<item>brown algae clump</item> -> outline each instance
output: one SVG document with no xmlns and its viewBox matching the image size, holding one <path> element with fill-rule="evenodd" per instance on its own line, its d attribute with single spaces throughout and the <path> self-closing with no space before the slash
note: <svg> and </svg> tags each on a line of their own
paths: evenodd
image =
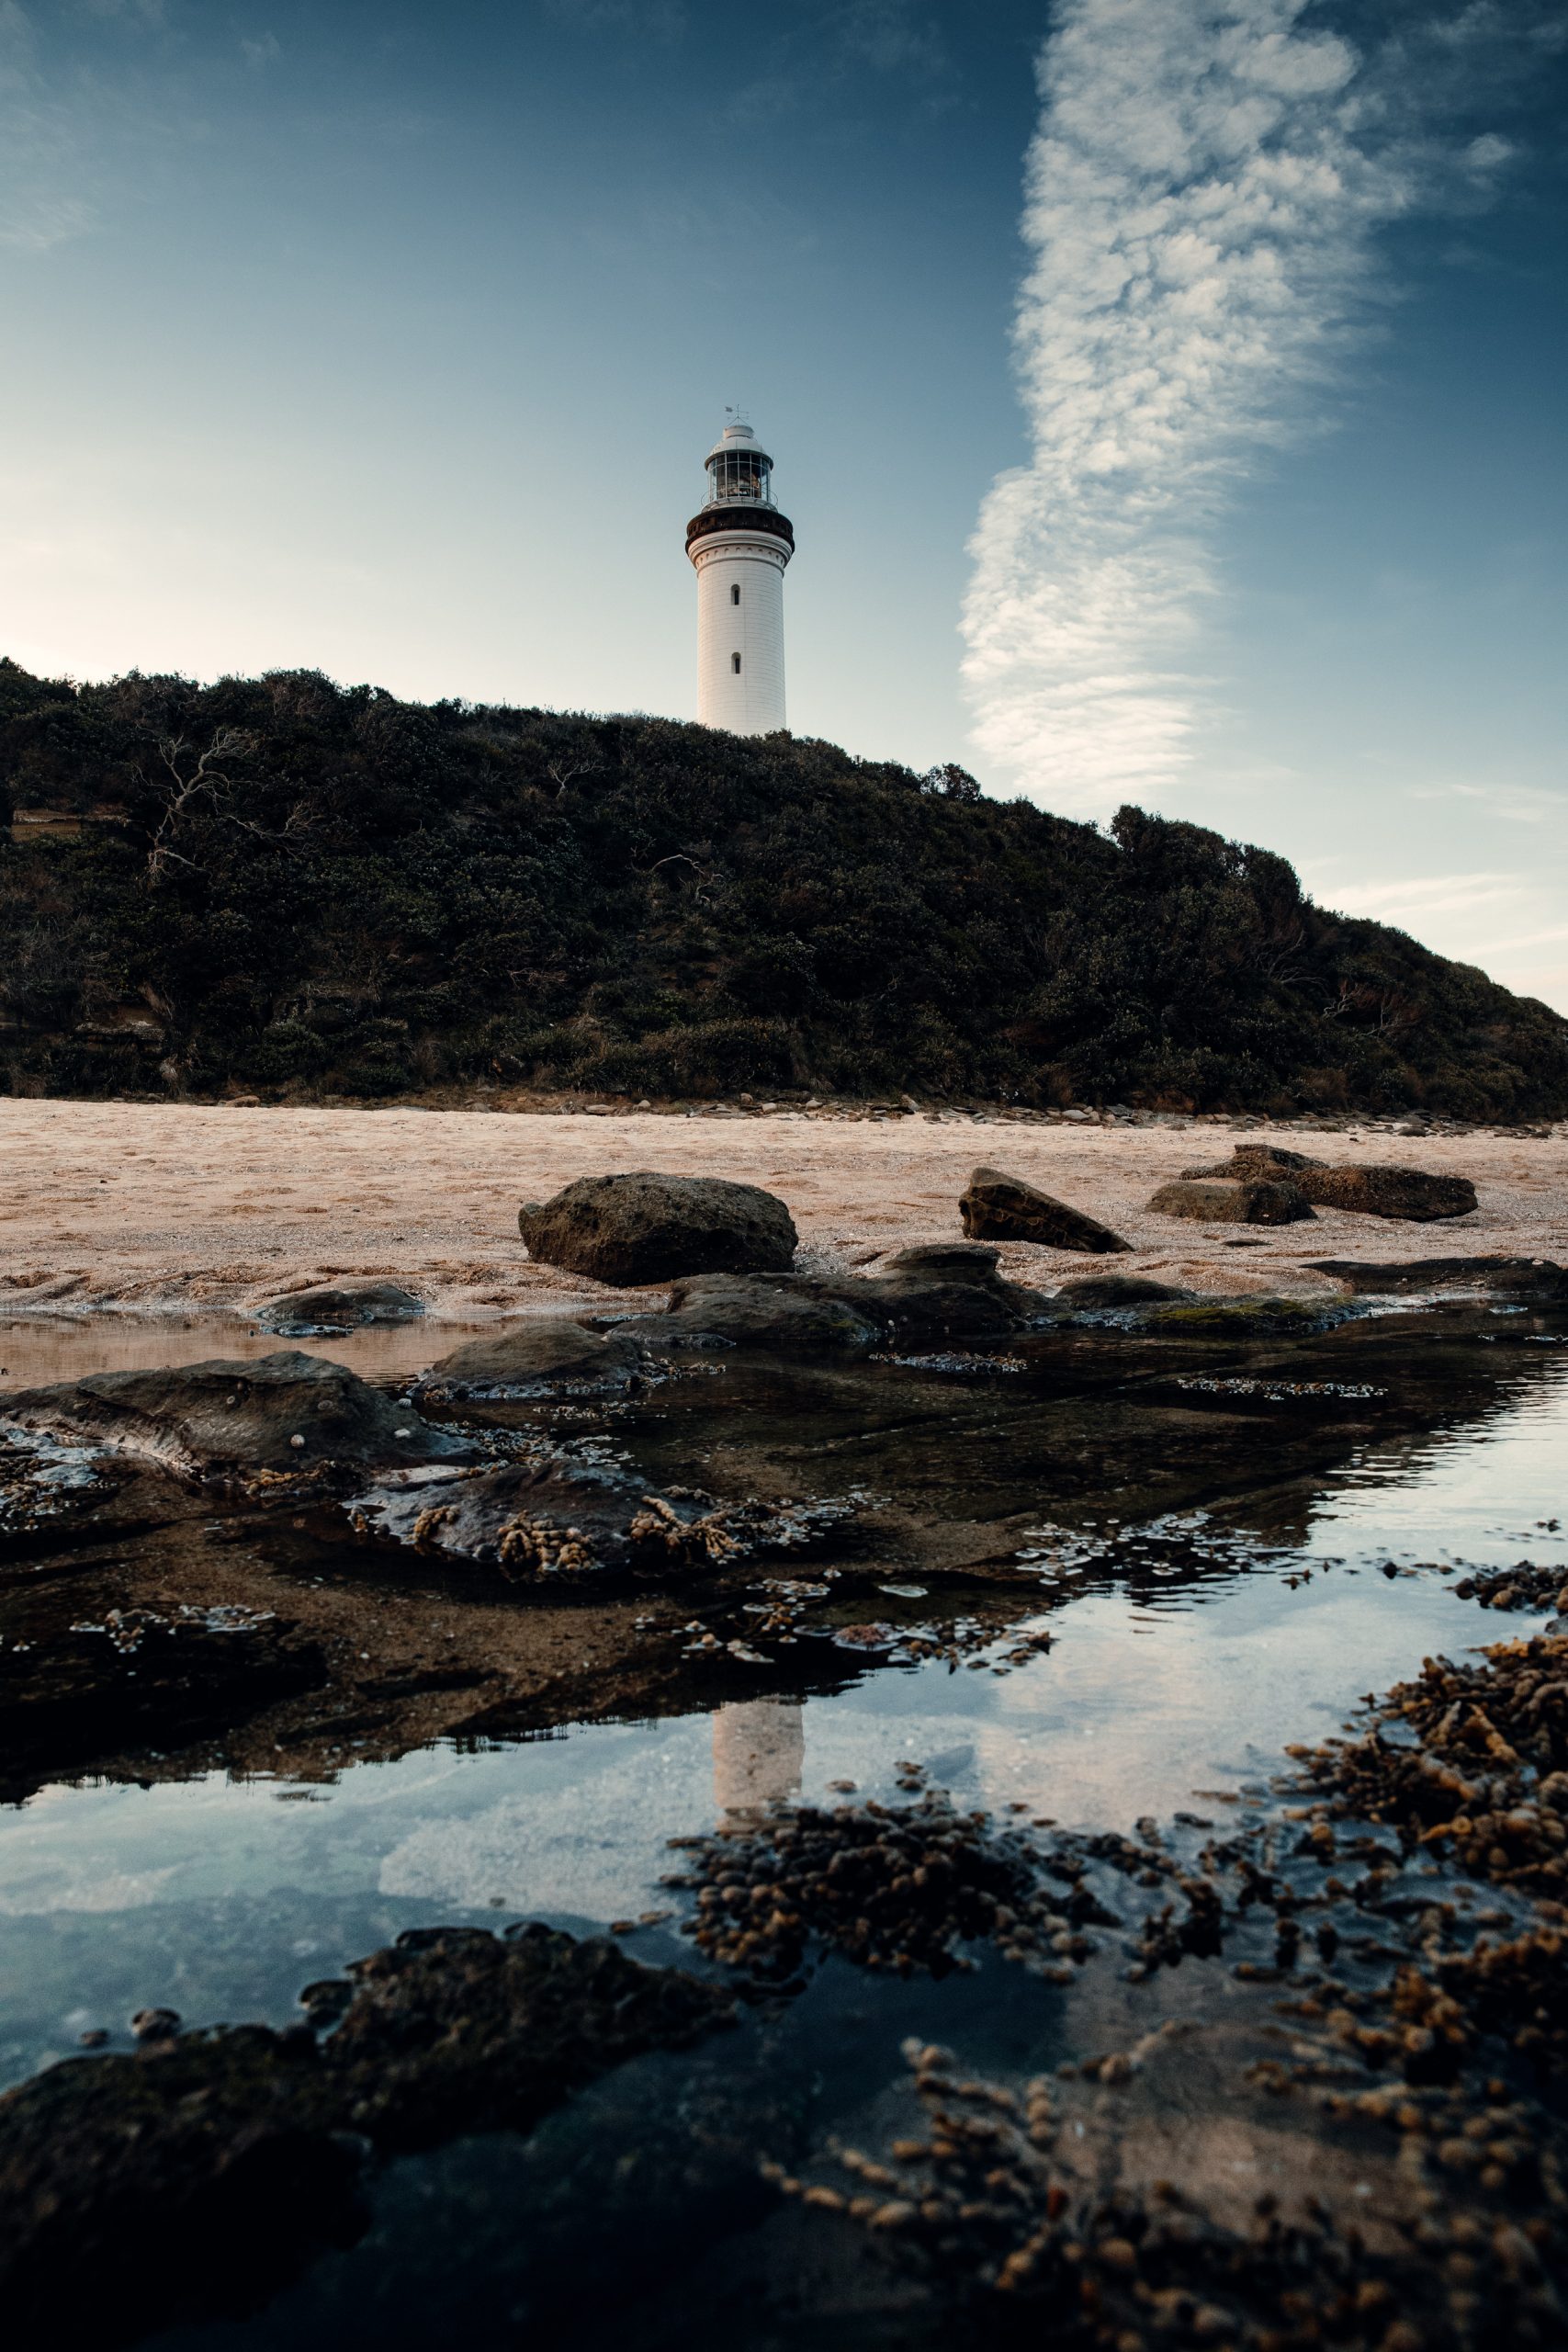
<svg viewBox="0 0 1568 2352">
<path fill-rule="evenodd" d="M 1479 1878 L 1547 1898 L 1551 1917 L 1568 1890 L 1568 1641 L 1544 1636 L 1495 1646 L 1475 1665 L 1427 1659 L 1417 1679 L 1395 1687 L 1375 1709 L 1366 1736 L 1315 1751 L 1305 1760 L 1308 1778 L 1329 1796 L 1332 1816 L 1355 1815 L 1395 1827 L 1405 1851 L 1422 1847 Z"/>
<path fill-rule="evenodd" d="M 813 1943 L 870 1968 L 939 1975 L 976 1965 L 958 1947 L 984 1938 L 1005 1957 L 1064 1982 L 1091 1948 L 1081 1931 L 1085 1924 L 1115 1922 L 1072 1873 L 1060 1887 L 1047 1884 L 1047 1855 L 1018 1831 L 996 1829 L 985 1812 L 959 1814 L 942 1793 L 927 1790 L 915 1804 L 892 1809 L 874 1801 L 829 1808 L 807 1805 L 779 1809 L 705 1838 L 672 1841 L 694 1853 L 695 1869 L 668 1877 L 665 1883 L 696 1890 L 696 1916 L 684 1928 L 707 1957 L 771 1978 L 787 1978 L 799 1968 Z M 903 1786 L 919 1788 L 919 1775 L 908 1767 Z"/>
<path fill-rule="evenodd" d="M 1018 2087 L 957 2077 L 949 2052 L 906 2043 L 923 2128 L 892 2140 L 883 2160 L 832 2143 L 826 2153 L 844 2181 L 803 2177 L 774 2163 L 761 2168 L 786 2198 L 861 2228 L 976 2325 L 976 2342 L 1015 2321 L 1034 2343 L 1146 2352 L 1302 2352 L 1326 2344 L 1347 2352 L 1461 2352 L 1461 2347 L 1561 2344 L 1564 2316 L 1551 2276 L 1561 2232 L 1540 2198 L 1474 2199 L 1471 2187 L 1485 2151 L 1473 2140 L 1429 2143 L 1418 2112 L 1393 2118 L 1392 2131 L 1361 2112 L 1282 2118 L 1274 2088 L 1235 2079 L 1222 2032 L 1172 2024 L 1067 2079 L 1037 2076 Z M 1512 2112 L 1498 2109 L 1496 2133 L 1517 2126 Z"/>
</svg>

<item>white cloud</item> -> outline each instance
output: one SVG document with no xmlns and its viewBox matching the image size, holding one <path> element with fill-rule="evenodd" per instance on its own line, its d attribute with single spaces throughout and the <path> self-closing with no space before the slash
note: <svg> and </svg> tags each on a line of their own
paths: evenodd
<svg viewBox="0 0 1568 2352">
<path fill-rule="evenodd" d="M 1520 876 L 1509 873 L 1480 872 L 1342 886 L 1324 894 L 1337 912 L 1368 917 L 1404 928 L 1430 918 L 1517 904 L 1531 896 L 1531 887 Z"/>
<path fill-rule="evenodd" d="M 241 37 L 240 45 L 247 68 L 253 71 L 259 71 L 279 59 L 282 53 L 281 45 L 275 33 L 269 30 L 258 37 Z"/>
<path fill-rule="evenodd" d="M 1303 28 L 1307 0 L 1065 0 L 1039 60 L 1042 119 L 1028 157 L 1023 234 L 1032 254 L 1015 322 L 1018 370 L 1033 446 L 1031 463 L 998 479 L 982 507 L 964 618 L 964 672 L 982 752 L 1051 805 L 1099 811 L 1129 792 L 1153 797 L 1180 773 L 1206 704 L 1207 681 L 1192 673 L 1215 581 L 1210 550 L 1214 518 L 1265 451 L 1285 446 L 1306 424 L 1308 396 L 1331 378 L 1337 350 L 1366 285 L 1371 235 L 1413 202 L 1433 164 L 1432 141 L 1406 135 L 1408 37 L 1395 74 L 1385 53 L 1369 68 L 1337 35 Z M 1472 182 L 1501 166 L 1507 142 L 1491 137 L 1450 158 Z"/>
<path fill-rule="evenodd" d="M 1303 867 L 1303 878 L 1319 904 L 1348 915 L 1369 918 L 1407 932 L 1440 953 L 1477 966 L 1517 992 L 1534 995 L 1568 1012 L 1568 969 L 1560 954 L 1568 931 L 1562 919 L 1562 891 L 1554 871 L 1461 871 L 1382 881 L 1359 880 L 1337 883 L 1314 861 Z"/>
<path fill-rule="evenodd" d="M 1490 177 L 1517 153 L 1514 142 L 1495 133 L 1482 134 L 1470 142 L 1463 153 L 1464 168 L 1478 177 Z"/>
</svg>

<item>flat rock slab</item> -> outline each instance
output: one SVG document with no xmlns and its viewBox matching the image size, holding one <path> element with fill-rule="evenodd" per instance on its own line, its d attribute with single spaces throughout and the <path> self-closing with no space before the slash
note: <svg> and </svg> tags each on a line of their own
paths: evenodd
<svg viewBox="0 0 1568 2352">
<path fill-rule="evenodd" d="M 1128 1251 L 1132 1245 L 1103 1224 L 1017 1178 L 989 1166 L 976 1167 L 959 1203 L 964 1233 L 973 1239 L 1023 1242 L 1066 1250 L 1106 1254 Z"/>
<path fill-rule="evenodd" d="M 531 1257 L 615 1285 L 627 1287 L 701 1273 L 787 1271 L 799 1239 L 786 1204 L 760 1187 L 718 1179 L 637 1172 L 578 1180 L 541 1204 L 525 1204 L 519 1212 L 519 1229 Z"/>
<path fill-rule="evenodd" d="M 1164 1185 L 1151 1197 L 1149 1210 L 1168 1216 L 1201 1222 L 1278 1226 L 1311 1218 L 1314 1213 L 1295 1182 L 1188 1177 Z"/>
<path fill-rule="evenodd" d="M 105 1444 L 183 1473 L 307 1471 L 329 1462 L 408 1465 L 471 1454 L 468 1442 L 423 1422 L 412 1408 L 399 1406 L 342 1364 L 296 1351 L 279 1351 L 261 1358 L 96 1374 L 59 1385 L 0 1393 L 0 1420 L 55 1438 Z"/>
<path fill-rule="evenodd" d="M 1460 1257 L 1382 1263 L 1337 1260 L 1311 1261 L 1312 1271 L 1329 1276 L 1357 1295 L 1409 1295 L 1446 1291 L 1494 1295 L 1533 1304 L 1568 1303 L 1568 1270 L 1550 1261 L 1517 1258 Z"/>
<path fill-rule="evenodd" d="M 446 1398 L 497 1398 L 560 1396 L 604 1396 L 623 1393 L 651 1368 L 646 1347 L 629 1329 L 603 1334 L 565 1317 L 514 1324 L 453 1351 L 434 1363 L 415 1385 L 415 1396 Z"/>
<path fill-rule="evenodd" d="M 1076 1278 L 1060 1285 L 1053 1296 L 1053 1306 L 1086 1310 L 1102 1310 L 1190 1299 L 1194 1294 L 1147 1276 L 1107 1274 L 1102 1276 Z"/>
<path fill-rule="evenodd" d="M 253 1311 L 258 1323 L 279 1335 L 301 1337 L 332 1334 L 373 1324 L 403 1322 L 422 1317 L 425 1311 L 423 1301 L 406 1288 L 391 1283 L 369 1282 L 353 1285 L 325 1284 L 276 1296 Z"/>
<path fill-rule="evenodd" d="M 1179 1339 L 1307 1335 L 1333 1328 L 1354 1312 L 1347 1306 L 1337 1303 L 1256 1295 L 1229 1297 L 1200 1297 L 1152 1305 L 1141 1317 L 1141 1328 L 1148 1332 Z"/>
</svg>

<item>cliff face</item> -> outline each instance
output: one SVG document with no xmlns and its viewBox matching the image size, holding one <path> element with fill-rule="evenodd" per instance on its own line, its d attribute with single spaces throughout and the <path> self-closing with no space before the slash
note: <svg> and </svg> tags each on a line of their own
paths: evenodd
<svg viewBox="0 0 1568 2352">
<path fill-rule="evenodd" d="M 1108 836 L 1022 804 L 984 800 L 957 769 L 921 777 L 807 740 L 739 739 L 671 722 L 400 702 L 302 673 L 214 685 L 141 676 L 79 689 L 0 663 L 0 1083 L 26 1092 L 220 1091 L 379 1097 L 475 1079 L 657 1097 L 797 1087 L 1239 1108 L 1422 1107 L 1468 1116 L 1542 1118 L 1568 1111 L 1568 1022 L 1390 930 L 1315 909 L 1280 857 L 1124 808 Z"/>
</svg>

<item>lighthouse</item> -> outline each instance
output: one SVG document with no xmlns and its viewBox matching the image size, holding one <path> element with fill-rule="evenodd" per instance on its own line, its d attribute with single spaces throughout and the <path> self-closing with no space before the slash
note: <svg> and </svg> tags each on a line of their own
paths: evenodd
<svg viewBox="0 0 1568 2352">
<path fill-rule="evenodd" d="M 698 574 L 698 719 L 704 725 L 740 734 L 761 734 L 785 728 L 783 608 L 783 578 L 795 547 L 792 526 L 774 505 L 772 485 L 773 460 L 758 445 L 751 428 L 735 412 L 705 461 L 711 486 L 704 504 L 686 528 L 686 551 Z"/>
</svg>

